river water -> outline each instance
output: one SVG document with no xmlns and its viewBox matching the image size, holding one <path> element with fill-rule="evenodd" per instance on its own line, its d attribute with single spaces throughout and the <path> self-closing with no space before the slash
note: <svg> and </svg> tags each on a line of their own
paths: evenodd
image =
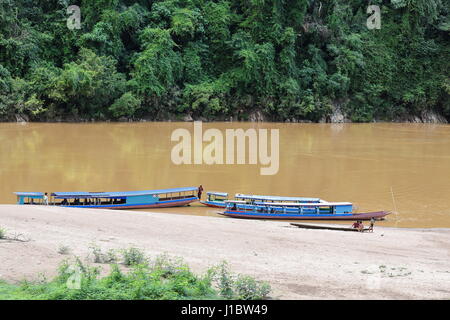
<svg viewBox="0 0 450 320">
<path fill-rule="evenodd" d="M 292 124 L 270 123 L 203 123 L 203 130 L 216 129 L 225 135 L 225 129 L 279 129 L 279 171 L 273 175 L 261 175 L 262 164 L 225 164 L 221 165 L 189 164 L 175 165 L 171 156 L 171 151 L 177 143 L 170 140 L 174 130 L 182 128 L 189 130 L 194 141 L 194 123 L 152 123 L 96 123 L 90 124 L 0 123 L 0 203 L 15 203 L 14 191 L 128 191 L 204 185 L 205 190 L 223 191 L 232 194 L 238 193 L 317 197 L 330 201 L 350 201 L 357 206 L 359 212 L 383 210 L 395 211 L 382 225 L 402 227 L 450 227 L 450 125 L 409 124 Z M 188 208 L 160 209 L 156 211 L 183 214 L 216 216 L 216 209 L 210 209 L 196 204 Z"/>
</svg>

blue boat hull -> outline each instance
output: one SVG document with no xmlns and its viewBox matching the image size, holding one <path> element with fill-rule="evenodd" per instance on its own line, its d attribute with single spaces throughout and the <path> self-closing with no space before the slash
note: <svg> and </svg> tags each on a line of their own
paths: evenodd
<svg viewBox="0 0 450 320">
<path fill-rule="evenodd" d="M 201 201 L 201 203 L 207 206 L 217 208 L 226 208 L 226 203 L 224 203 L 220 201 Z M 255 210 L 255 205 L 249 204 L 238 204 L 237 207 L 240 211 L 251 212 Z M 290 213 L 295 214 L 299 212 L 299 208 L 286 208 L 286 213 Z M 306 211 L 310 210 L 312 214 L 314 210 L 305 208 L 304 210 Z"/>
<path fill-rule="evenodd" d="M 222 201 L 211 201 L 207 200 L 205 201 L 200 201 L 201 204 L 211 207 L 216 208 L 225 208 L 227 204 Z"/>
<path fill-rule="evenodd" d="M 112 209 L 119 210 L 138 209 L 161 208 L 175 207 L 179 207 L 188 205 L 193 202 L 198 201 L 198 197 L 191 197 L 193 198 L 188 198 L 172 200 L 160 201 L 154 203 L 130 204 L 115 204 L 93 205 L 74 205 L 62 206 L 60 207 L 76 208 L 99 209 Z"/>
</svg>

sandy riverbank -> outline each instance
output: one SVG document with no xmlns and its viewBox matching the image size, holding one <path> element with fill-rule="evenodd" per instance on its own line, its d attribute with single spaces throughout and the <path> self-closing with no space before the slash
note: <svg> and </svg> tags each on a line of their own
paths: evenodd
<svg viewBox="0 0 450 320">
<path fill-rule="evenodd" d="M 144 212 L 74 209 L 47 207 L 28 207 L 3 204 L 0 208 L 0 227 L 6 228 L 9 234 L 20 234 L 32 240 L 28 242 L 21 242 L 0 240 L 0 279 L 12 282 L 27 279 L 32 279 L 42 272 L 49 276 L 53 275 L 59 262 L 66 257 L 57 253 L 61 245 L 69 246 L 73 255 L 84 257 L 89 254 L 89 246 L 94 243 L 104 249 L 138 246 L 151 256 L 163 253 L 183 257 L 195 271 L 202 272 L 224 260 L 228 261 L 233 271 L 253 276 L 260 280 L 267 280 L 272 286 L 274 299 L 450 299 L 450 229 L 404 229 L 376 227 L 374 234 L 319 230 L 306 230 L 290 227 L 288 223 L 229 219 Z"/>
</svg>

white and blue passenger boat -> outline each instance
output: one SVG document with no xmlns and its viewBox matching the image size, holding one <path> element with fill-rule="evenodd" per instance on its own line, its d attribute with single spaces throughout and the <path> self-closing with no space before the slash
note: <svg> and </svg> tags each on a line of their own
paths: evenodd
<svg viewBox="0 0 450 320">
<path fill-rule="evenodd" d="M 235 199 L 234 201 L 238 207 L 245 210 L 249 210 L 253 209 L 254 204 L 258 202 L 279 203 L 320 203 L 325 201 L 319 198 L 293 197 L 270 196 L 258 195 L 253 195 L 239 194 L 239 193 L 235 195 Z M 228 193 L 218 192 L 207 192 L 207 200 L 200 203 L 210 207 L 221 208 L 225 208 L 229 201 L 228 197 Z"/>
<path fill-rule="evenodd" d="M 226 202 L 228 199 L 228 193 L 211 191 L 212 192 L 207 192 L 207 200 L 199 202 L 207 206 L 217 208 L 225 208 L 226 206 Z"/>
<path fill-rule="evenodd" d="M 196 194 L 199 191 L 197 187 L 182 188 L 155 190 L 123 192 L 53 192 L 48 197 L 46 193 L 36 192 L 16 192 L 17 200 L 17 204 L 22 205 L 43 205 L 45 204 L 64 207 L 85 208 L 114 209 L 135 209 L 158 208 L 177 207 L 189 205 L 191 203 L 199 200 Z"/>
<path fill-rule="evenodd" d="M 353 204 L 349 202 L 329 202 L 321 201 L 317 203 L 304 203 L 270 202 L 258 201 L 244 208 L 242 200 L 234 200 L 232 201 L 226 201 L 226 208 L 222 215 L 235 218 L 258 219 L 298 220 L 368 220 L 372 219 L 381 220 L 391 212 L 384 211 L 363 213 L 357 213 L 353 212 Z"/>
</svg>

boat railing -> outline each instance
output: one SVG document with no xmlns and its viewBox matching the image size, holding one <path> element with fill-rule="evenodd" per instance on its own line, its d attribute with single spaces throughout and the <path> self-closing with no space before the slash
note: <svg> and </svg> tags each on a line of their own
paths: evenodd
<svg viewBox="0 0 450 320">
<path fill-rule="evenodd" d="M 175 196 L 171 197 L 169 196 L 163 197 L 159 197 L 160 202 L 161 201 L 174 200 L 190 198 L 195 197 L 195 195 L 191 194 L 189 195 Z"/>
<path fill-rule="evenodd" d="M 253 204 L 248 204 L 247 202 L 239 200 L 231 200 L 227 202 L 227 206 L 226 206 L 228 210 L 241 210 L 257 212 L 272 213 L 281 213 L 304 214 L 334 214 L 338 212 L 336 209 L 337 208 L 347 207 L 352 208 L 352 203 L 348 202 L 335 202 L 307 203 L 285 203 L 263 202 L 256 202 Z M 348 213 L 347 211 L 342 213 Z"/>
</svg>

